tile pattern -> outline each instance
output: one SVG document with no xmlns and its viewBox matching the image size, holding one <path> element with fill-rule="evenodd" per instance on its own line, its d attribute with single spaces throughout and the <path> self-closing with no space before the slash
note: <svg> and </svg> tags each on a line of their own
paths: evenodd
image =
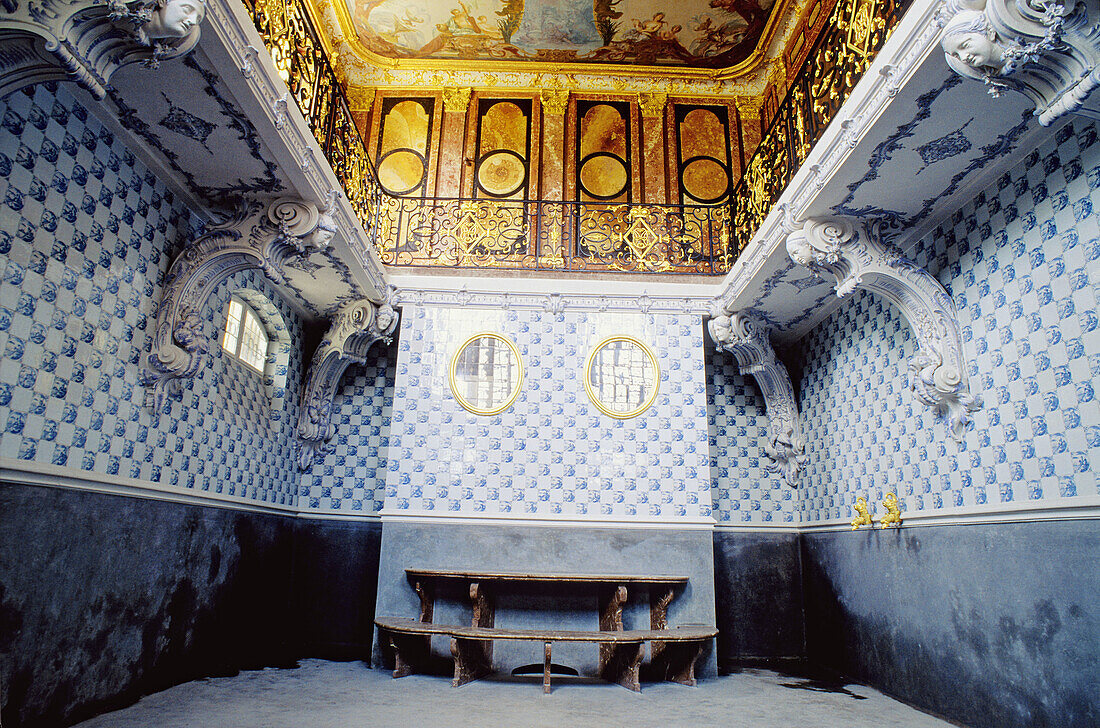
<svg viewBox="0 0 1100 728">
<path fill-rule="evenodd" d="M 925 239 L 914 256 L 946 285 L 958 309 L 972 388 L 986 403 L 960 446 L 945 434 L 945 427 L 909 392 L 906 362 L 916 351 L 916 340 L 895 308 L 867 294 L 858 294 L 803 340 L 801 399 L 811 462 L 801 491 L 804 521 L 849 517 L 856 496 L 868 493 L 877 504 L 888 490 L 896 490 L 905 511 L 920 511 L 1021 502 L 1059 503 L 1076 496 L 1096 496 L 1100 490 L 1100 405 L 1094 392 L 1100 377 L 1100 334 L 1096 302 L 1100 285 L 1100 146 L 1097 125 L 1078 118 L 1056 132 L 1022 162 Z"/>
<path fill-rule="evenodd" d="M 547 313 L 529 310 L 478 310 L 474 316 L 460 309 L 405 306 L 402 313 L 385 502 L 387 510 L 421 513 L 676 520 L 711 516 L 712 503 L 701 322 L 695 315 Z M 602 415 L 586 396 L 581 375 L 587 352 L 607 336 L 625 333 L 646 342 L 658 357 L 662 378 L 655 406 L 634 419 L 618 420 Z M 475 416 L 460 407 L 449 390 L 448 373 L 452 353 L 471 335 L 488 329 L 512 338 L 523 357 L 526 375 L 519 397 L 511 408 L 495 416 Z"/>
<path fill-rule="evenodd" d="M 0 100 L 0 352 L 0 455 L 26 460 L 287 504 L 294 502 L 298 478 L 290 449 L 301 373 L 300 355 L 288 343 L 300 340 L 300 322 L 257 271 L 238 273 L 216 291 L 206 317 L 211 352 L 209 365 L 156 415 L 144 408 L 145 389 L 139 384 L 142 358 L 149 350 L 164 275 L 174 247 L 191 233 L 190 213 L 133 155 L 60 85 L 44 83 Z M 286 397 L 269 398 L 262 378 L 221 356 L 216 337 L 230 293 L 240 288 L 262 293 L 276 303 L 285 331 L 275 331 L 279 347 L 270 351 L 272 385 L 280 374 L 276 359 L 287 370 Z"/>
<path fill-rule="evenodd" d="M 713 516 L 719 524 L 757 523 L 765 522 L 788 523 L 796 521 L 798 512 L 796 491 L 785 485 L 779 475 L 765 470 L 768 460 L 762 448 L 768 433 L 764 399 L 754 380 L 740 374 L 733 356 L 723 353 L 708 353 L 706 367 L 708 429 L 710 444 L 710 470 L 713 493 Z"/>
<path fill-rule="evenodd" d="M 388 347 L 376 342 L 363 365 L 352 365 L 344 374 L 341 390 L 333 402 L 332 421 L 336 428 L 334 437 L 322 460 L 314 464 L 310 472 L 303 474 L 298 501 L 299 508 L 367 514 L 379 513 L 384 504 L 396 364 L 396 345 Z"/>
</svg>

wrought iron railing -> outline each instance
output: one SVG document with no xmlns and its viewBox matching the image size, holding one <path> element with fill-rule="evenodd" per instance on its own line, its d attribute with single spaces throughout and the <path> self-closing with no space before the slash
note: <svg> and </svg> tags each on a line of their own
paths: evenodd
<svg viewBox="0 0 1100 728">
<path fill-rule="evenodd" d="M 335 174 L 343 187 L 354 210 L 366 230 L 373 235 L 378 199 L 382 193 L 370 166 L 365 146 L 353 118 L 342 84 L 338 80 L 325 51 L 319 34 L 310 18 L 303 0 L 242 0 L 270 54 L 280 75 L 287 84 L 291 94 Z"/>
<path fill-rule="evenodd" d="M 386 196 L 381 200 L 379 226 L 383 262 L 390 265 L 546 270 L 651 272 L 710 275 L 728 272 L 731 229 L 728 206 L 608 204 L 550 201 L 507 201 L 429 198 L 401 198 Z"/>
<path fill-rule="evenodd" d="M 832 119 L 850 94 L 900 18 L 905 0 L 840 0 L 811 48 L 732 195 L 735 257 L 745 248 Z"/>
</svg>

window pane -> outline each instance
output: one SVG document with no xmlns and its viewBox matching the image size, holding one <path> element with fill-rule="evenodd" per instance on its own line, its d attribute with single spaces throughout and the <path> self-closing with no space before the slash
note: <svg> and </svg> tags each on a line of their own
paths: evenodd
<svg viewBox="0 0 1100 728">
<path fill-rule="evenodd" d="M 240 360 L 262 373 L 266 357 L 268 342 L 265 332 L 256 317 L 249 311 L 245 311 L 243 331 L 241 337 Z"/>
<path fill-rule="evenodd" d="M 235 300 L 231 300 L 228 309 L 225 327 L 222 342 L 222 348 L 229 353 L 235 356 L 237 355 L 237 345 L 240 332 L 241 321 L 243 310 L 242 304 Z"/>
</svg>

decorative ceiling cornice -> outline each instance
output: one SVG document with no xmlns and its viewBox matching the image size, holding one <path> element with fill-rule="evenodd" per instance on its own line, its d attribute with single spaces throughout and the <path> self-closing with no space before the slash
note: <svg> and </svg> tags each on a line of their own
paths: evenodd
<svg viewBox="0 0 1100 728">
<path fill-rule="evenodd" d="M 726 69 L 707 69 L 676 67 L 633 67 L 625 65 L 590 63 L 563 63 L 554 65 L 554 71 L 545 70 L 546 63 L 534 61 L 419 59 L 390 59 L 371 52 L 359 41 L 346 6 L 339 0 L 308 0 L 312 17 L 317 23 L 334 64 L 351 86 L 430 89 L 449 87 L 490 88 L 501 91 L 536 91 L 548 86 L 564 88 L 574 92 L 615 93 L 642 93 L 661 92 L 676 97 L 743 95 L 758 96 L 763 94 L 771 78 L 771 64 L 778 58 L 808 7 L 808 0 L 777 0 L 778 6 L 772 14 L 756 48 L 743 62 Z"/>
</svg>

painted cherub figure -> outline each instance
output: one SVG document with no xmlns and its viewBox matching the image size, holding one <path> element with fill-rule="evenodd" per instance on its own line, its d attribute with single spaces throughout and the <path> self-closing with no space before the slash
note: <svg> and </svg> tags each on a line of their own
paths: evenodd
<svg viewBox="0 0 1100 728">
<path fill-rule="evenodd" d="M 900 526 L 902 521 L 900 510 L 897 498 L 893 492 L 888 492 L 883 502 L 883 506 L 886 512 L 880 520 L 880 528 L 885 528 L 889 525 L 894 524 Z"/>
<path fill-rule="evenodd" d="M 857 498 L 854 508 L 858 515 L 851 522 L 852 530 L 856 530 L 865 525 L 872 525 L 872 517 L 870 513 L 866 499 L 862 496 Z"/>
</svg>

